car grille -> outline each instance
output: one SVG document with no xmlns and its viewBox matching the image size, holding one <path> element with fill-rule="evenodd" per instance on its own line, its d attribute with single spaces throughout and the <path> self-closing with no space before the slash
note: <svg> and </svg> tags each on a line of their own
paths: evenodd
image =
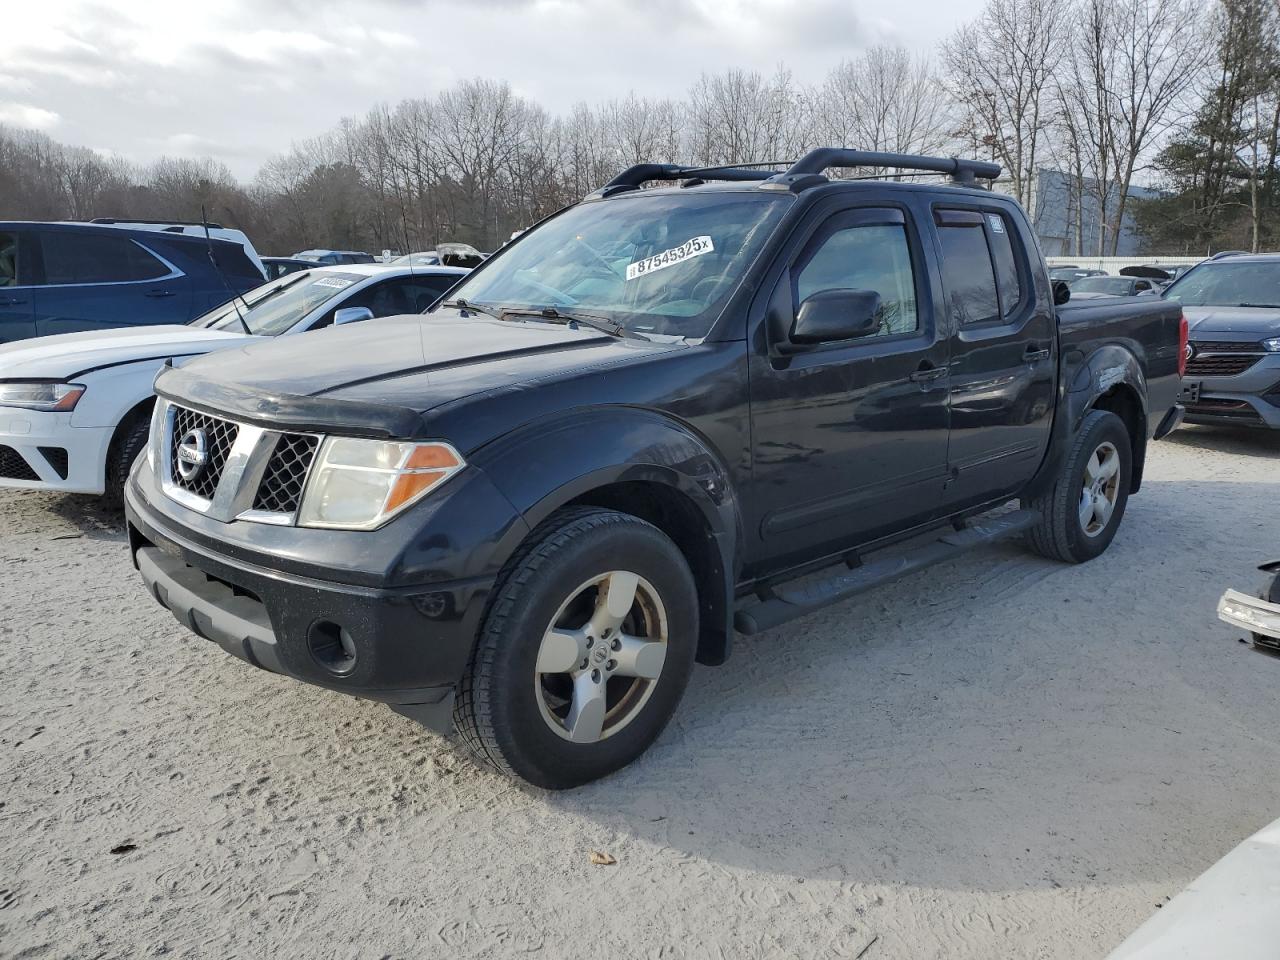
<svg viewBox="0 0 1280 960">
<path fill-rule="evenodd" d="M 1263 423 L 1262 418 L 1248 402 L 1235 399 L 1202 397 L 1198 402 L 1186 406 L 1187 415 L 1203 415 L 1217 418 L 1237 420 L 1250 423 Z"/>
<path fill-rule="evenodd" d="M 1195 353 L 1187 365 L 1187 376 L 1235 376 L 1254 366 L 1264 354 L 1260 343 L 1246 341 L 1191 341 Z"/>
<path fill-rule="evenodd" d="M 23 457 L 14 448 L 4 445 L 0 445 L 0 478 L 28 481 L 39 481 L 39 477 Z"/>
<path fill-rule="evenodd" d="M 200 498 L 211 501 L 216 492 L 231 449 L 235 442 L 239 429 L 238 424 L 181 407 L 174 407 L 174 418 L 169 452 L 171 476 L 176 485 Z M 189 478 L 184 478 L 178 466 L 178 450 L 184 440 L 197 431 L 202 431 L 205 437 L 206 459 L 204 465 Z"/>
<path fill-rule="evenodd" d="M 282 434 L 278 439 L 256 493 L 253 508 L 273 513 L 292 514 L 297 511 L 308 472 L 313 461 L 319 444 L 318 436 L 303 434 Z"/>
</svg>

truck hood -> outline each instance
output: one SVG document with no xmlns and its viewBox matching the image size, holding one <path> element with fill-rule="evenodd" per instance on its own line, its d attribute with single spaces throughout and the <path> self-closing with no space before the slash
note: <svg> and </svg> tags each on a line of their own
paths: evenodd
<svg viewBox="0 0 1280 960">
<path fill-rule="evenodd" d="M 1280 309 L 1268 308 L 1250 308 L 1215 306 L 1186 306 L 1184 310 L 1193 339 L 1198 334 L 1209 334 L 1231 333 L 1246 335 L 1240 339 L 1257 339 L 1280 335 Z"/>
<path fill-rule="evenodd" d="M 405 435 L 411 421 L 435 407 L 502 387 L 527 389 L 539 382 L 579 374 L 586 369 L 633 361 L 681 348 L 686 345 L 616 338 L 592 329 L 540 322 L 501 321 L 444 310 L 428 316 L 411 315 L 323 330 L 284 342 L 253 343 L 196 360 L 161 375 L 156 388 L 169 397 L 244 418 L 268 423 L 342 427 L 376 435 Z"/>
<path fill-rule="evenodd" d="M 241 333 L 197 328 L 184 325 L 153 326 L 116 328 L 103 331 L 73 333 L 39 337 L 0 345 L 0 379 L 42 379 L 67 380 L 96 369 L 144 360 L 191 356 L 221 349 L 241 341 L 256 340 Z"/>
</svg>

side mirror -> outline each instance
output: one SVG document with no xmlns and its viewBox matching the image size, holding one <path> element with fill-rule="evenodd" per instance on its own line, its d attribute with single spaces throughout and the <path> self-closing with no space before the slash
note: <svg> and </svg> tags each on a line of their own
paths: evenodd
<svg viewBox="0 0 1280 960">
<path fill-rule="evenodd" d="M 1070 299 L 1070 289 L 1067 283 L 1061 280 L 1052 282 L 1052 287 L 1054 304 L 1059 306 L 1067 303 Z"/>
<path fill-rule="evenodd" d="M 373 319 L 374 315 L 371 309 L 367 307 L 347 307 L 336 310 L 333 322 L 335 326 L 363 321 Z"/>
<path fill-rule="evenodd" d="M 789 337 L 793 344 L 806 345 L 840 341 L 863 337 L 876 333 L 880 329 L 882 300 L 878 292 L 869 290 L 832 289 L 818 292 L 805 299 L 801 304 Z"/>
</svg>

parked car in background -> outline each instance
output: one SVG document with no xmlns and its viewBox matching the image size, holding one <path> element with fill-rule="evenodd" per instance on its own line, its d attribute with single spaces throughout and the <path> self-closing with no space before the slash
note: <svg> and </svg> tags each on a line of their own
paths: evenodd
<svg viewBox="0 0 1280 960">
<path fill-rule="evenodd" d="M 0 221 L 0 344 L 38 336 L 130 326 L 183 323 L 262 283 L 264 276 L 257 263 L 249 258 L 241 242 L 118 224 Z"/>
<path fill-rule="evenodd" d="M 0 486 L 118 496 L 134 458 L 143 449 L 153 400 L 152 382 L 163 365 L 258 340 L 312 331 L 349 322 L 424 310 L 468 272 L 464 269 L 440 267 L 413 270 L 383 265 L 312 268 L 262 285 L 233 302 L 219 306 L 191 323 L 44 337 L 0 347 Z"/>
<path fill-rule="evenodd" d="M 327 265 L 367 264 L 377 262 L 377 258 L 372 254 L 356 251 L 345 251 L 321 249 L 305 250 L 294 254 L 292 259 L 307 261 L 314 264 Z"/>
<path fill-rule="evenodd" d="M 1071 300 L 1077 300 L 1101 297 L 1150 295 L 1158 292 L 1157 282 L 1152 279 L 1128 277 L 1113 277 L 1104 275 L 1086 277 L 1070 282 Z"/>
<path fill-rule="evenodd" d="M 411 253 L 404 255 L 390 261 L 393 265 L 433 266 L 441 264 L 441 257 L 436 250 Z"/>
<path fill-rule="evenodd" d="M 442 264 L 461 267 L 474 268 L 480 265 L 488 256 L 469 244 L 450 242 L 437 244 L 436 250 Z"/>
<path fill-rule="evenodd" d="M 1050 280 L 1070 283 L 1081 278 L 1096 276 L 1106 276 L 1105 271 L 1088 268 L 1070 266 L 1066 267 L 1051 267 L 1048 272 Z"/>
<path fill-rule="evenodd" d="M 226 227 L 219 223 L 207 222 L 150 220 L 127 220 L 115 218 L 96 218 L 88 222 L 93 224 L 122 226 L 130 229 L 143 230 L 165 233 L 175 233 L 202 239 L 206 236 L 239 244 L 250 261 L 254 263 L 265 277 L 266 272 L 262 265 L 262 261 L 254 246 L 245 233 L 238 229 Z"/>
<path fill-rule="evenodd" d="M 1181 304 L 1190 326 L 1186 379 L 1182 387 L 1189 423 L 1280 428 L 1280 254 L 1238 254 L 1202 262 L 1166 289 L 1163 297 Z"/>
<path fill-rule="evenodd" d="M 318 264 L 314 261 L 281 257 L 263 257 L 262 261 L 267 280 L 277 279 L 286 275 L 304 270 L 316 268 Z"/>
<path fill-rule="evenodd" d="M 640 165 L 524 234 L 423 317 L 398 317 L 287 344 L 257 344 L 160 373 L 149 454 L 125 487 L 130 551 L 151 595 L 194 631 L 255 666 L 387 704 L 436 729 L 457 728 L 481 761 L 545 787 L 567 788 L 612 772 L 644 752 L 673 714 L 695 662 L 723 663 L 735 629 L 752 635 L 987 543 L 1025 534 L 1033 551 L 1066 562 L 1084 562 L 1106 551 L 1141 480 L 1148 442 L 1174 429 L 1185 326 L 1178 306 L 1155 297 L 1058 305 L 1027 216 L 1012 198 L 975 186 L 1000 174 L 995 163 L 818 149 L 785 171 Z M 827 179 L 827 168 L 890 167 L 952 173 L 955 185 Z"/>
</svg>

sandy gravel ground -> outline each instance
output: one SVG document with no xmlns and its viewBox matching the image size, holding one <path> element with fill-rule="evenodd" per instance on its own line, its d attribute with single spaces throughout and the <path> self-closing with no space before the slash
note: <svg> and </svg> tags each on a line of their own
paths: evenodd
<svg viewBox="0 0 1280 960">
<path fill-rule="evenodd" d="M 1243 838 L 1280 814 L 1280 742 L 1274 734 L 1280 663 L 1248 649 L 1213 614 L 1223 587 L 1259 585 L 1252 565 L 1280 553 L 1280 437 L 1191 429 L 1154 448 L 1145 491 L 1133 501 L 1116 544 L 1102 559 L 1074 569 L 1033 558 L 1013 546 L 972 556 L 740 644 L 726 668 L 699 668 L 675 722 L 643 761 L 605 782 L 558 796 L 519 786 L 475 767 L 456 748 L 386 710 L 255 671 L 185 632 L 146 597 L 128 562 L 119 521 L 84 499 L 0 493 L 0 956 L 9 957 L 604 958 L 1101 958 L 1158 906 Z M 592 866 L 593 849 L 616 856 L 616 866 Z"/>
</svg>

